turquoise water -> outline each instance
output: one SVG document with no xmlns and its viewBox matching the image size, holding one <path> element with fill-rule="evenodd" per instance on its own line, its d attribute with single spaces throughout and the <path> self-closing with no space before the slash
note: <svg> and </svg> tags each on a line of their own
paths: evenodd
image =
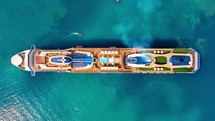
<svg viewBox="0 0 215 121">
<path fill-rule="evenodd" d="M 214 121 L 215 104 L 214 89 L 215 83 L 213 77 L 215 65 L 213 63 L 215 55 L 213 48 L 214 44 L 215 18 L 215 2 L 211 0 L 122 0 L 119 4 L 112 0 L 107 1 L 101 0 L 36 0 L 0 0 L 0 66 L 0 120 L 18 120 L 23 121 L 36 120 L 48 120 L 52 121 L 56 120 L 69 121 Z M 86 47 L 189 47 L 197 49 L 201 54 L 201 68 L 196 74 L 188 75 L 155 75 L 133 74 L 77 74 L 55 73 L 37 73 L 35 77 L 31 77 L 29 72 L 25 72 L 18 69 L 11 65 L 10 60 L 11 56 L 21 51 L 29 48 L 31 44 L 36 44 L 37 48 L 62 49 L 79 45 Z M 84 36 L 64 38 L 72 32 L 79 32 Z"/>
</svg>

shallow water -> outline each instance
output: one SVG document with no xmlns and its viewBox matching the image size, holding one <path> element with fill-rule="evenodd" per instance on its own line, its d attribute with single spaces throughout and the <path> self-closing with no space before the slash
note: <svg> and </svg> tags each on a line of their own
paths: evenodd
<svg viewBox="0 0 215 121">
<path fill-rule="evenodd" d="M 213 59 L 215 55 L 212 49 L 214 43 L 215 19 L 214 15 L 215 11 L 215 2 L 208 0 L 169 0 L 165 1 L 159 0 L 121 0 L 120 4 L 112 0 L 107 1 L 99 0 L 93 0 L 89 1 L 83 0 L 21 0 L 17 1 L 11 0 L 0 0 L 0 52 L 1 56 L 0 81 L 0 120 L 36 120 L 95 121 L 182 121 L 211 121 L 215 120 L 213 115 L 215 107 L 214 88 L 215 83 L 212 78 L 213 70 L 214 66 Z M 37 73 L 36 77 L 31 77 L 30 73 L 19 70 L 10 64 L 10 60 L 11 56 L 21 51 L 29 48 L 31 44 L 35 44 L 39 48 L 47 48 L 51 49 L 62 48 L 62 49 L 80 45 L 87 47 L 190 47 L 194 48 L 201 53 L 201 68 L 196 74 L 186 75 L 187 74 L 165 75 L 127 74 L 76 74 L 54 73 Z M 84 36 L 80 37 L 75 37 L 65 38 L 70 32 L 79 32 Z"/>
</svg>

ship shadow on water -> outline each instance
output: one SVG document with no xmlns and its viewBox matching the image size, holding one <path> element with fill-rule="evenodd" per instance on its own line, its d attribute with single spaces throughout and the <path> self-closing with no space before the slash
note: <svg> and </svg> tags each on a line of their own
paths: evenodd
<svg viewBox="0 0 215 121">
<path fill-rule="evenodd" d="M 179 47 L 179 44 L 177 40 L 173 39 L 155 39 L 152 41 L 151 48 L 174 48 Z"/>
<path fill-rule="evenodd" d="M 49 44 L 44 44 L 40 46 L 38 46 L 39 48 L 50 49 L 65 49 L 73 47 L 80 46 L 87 48 L 104 48 L 111 47 L 126 48 L 127 46 L 120 41 L 122 40 L 113 39 L 115 40 L 109 39 L 98 39 L 82 40 L 64 40 L 66 39 L 60 40 L 60 39 L 58 40 L 51 40 L 53 41 Z"/>
<path fill-rule="evenodd" d="M 122 40 L 118 39 L 98 39 L 80 40 L 71 40 L 59 38 L 57 39 L 47 40 L 51 42 L 47 43 L 43 43 L 43 42 L 38 45 L 36 44 L 37 47 L 43 49 L 65 49 L 73 47 L 80 46 L 87 48 L 107 48 L 111 47 L 124 48 L 128 48 L 128 46 L 124 44 Z M 174 48 L 179 47 L 179 44 L 177 40 L 173 39 L 154 39 L 151 44 L 150 47 L 151 48 Z M 144 45 L 140 45 L 143 46 L 144 48 Z"/>
</svg>

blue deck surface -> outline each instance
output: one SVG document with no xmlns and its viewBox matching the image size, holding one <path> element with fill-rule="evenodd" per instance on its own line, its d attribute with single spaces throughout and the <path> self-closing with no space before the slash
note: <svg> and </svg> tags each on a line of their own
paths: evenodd
<svg viewBox="0 0 215 121">
<path fill-rule="evenodd" d="M 72 53 L 72 55 L 71 55 L 73 59 L 94 59 L 92 57 L 87 55 L 88 54 L 78 53 Z"/>
<path fill-rule="evenodd" d="M 61 57 L 53 57 L 52 59 L 51 57 L 51 62 L 58 63 L 62 63 L 62 59 L 64 58 Z M 65 57 L 64 60 L 65 58 L 65 62 L 63 63 L 71 63 L 72 59 L 69 57 Z"/>
<path fill-rule="evenodd" d="M 84 67 L 93 63 L 93 58 L 92 57 L 87 55 L 88 54 L 76 53 L 72 53 L 71 57 L 72 55 L 72 62 L 71 66 L 74 68 L 80 67 Z"/>
<path fill-rule="evenodd" d="M 135 57 L 127 58 L 127 62 L 131 64 L 150 64 L 152 60 L 153 59 L 149 56 L 139 56 Z"/>
<path fill-rule="evenodd" d="M 169 60 L 170 63 L 172 63 L 172 65 L 180 66 L 183 65 L 181 66 L 185 65 L 189 65 L 190 60 L 190 56 L 172 56 Z"/>
</svg>

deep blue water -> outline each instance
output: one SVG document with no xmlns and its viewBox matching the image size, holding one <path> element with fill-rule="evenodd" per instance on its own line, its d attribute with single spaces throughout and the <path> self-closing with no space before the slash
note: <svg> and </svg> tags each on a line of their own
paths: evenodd
<svg viewBox="0 0 215 121">
<path fill-rule="evenodd" d="M 215 54 L 213 48 L 215 44 L 214 38 L 215 24 L 215 2 L 211 0 L 165 0 L 121 0 L 120 4 L 112 0 L 107 1 L 99 0 L 34 0 L 0 0 L 0 68 L 0 120 L 40 120 L 87 121 L 214 121 L 215 104 L 215 100 L 214 63 Z M 10 60 L 11 56 L 19 52 L 29 48 L 31 44 L 36 44 L 37 48 L 52 49 L 73 47 L 79 45 L 86 47 L 193 47 L 201 53 L 201 68 L 197 73 L 193 74 L 157 75 L 135 74 L 76 74 L 54 73 L 37 73 L 35 77 L 31 77 L 29 73 L 18 69 L 11 65 Z M 67 38 L 64 37 L 73 32 L 79 32 L 84 36 L 80 37 L 74 36 Z"/>
</svg>

